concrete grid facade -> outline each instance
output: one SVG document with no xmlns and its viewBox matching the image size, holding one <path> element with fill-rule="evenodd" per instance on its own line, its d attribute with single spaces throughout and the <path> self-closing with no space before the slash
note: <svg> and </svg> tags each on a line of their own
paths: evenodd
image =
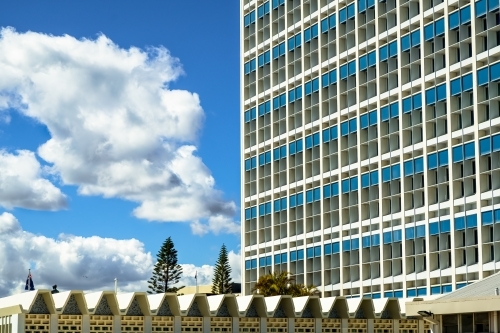
<svg viewBox="0 0 500 333">
<path fill-rule="evenodd" d="M 498 0 L 463 1 L 457 0 L 241 0 L 241 58 L 242 242 L 242 294 L 249 294 L 259 276 L 275 270 L 291 272 L 297 282 L 319 286 L 322 296 L 411 297 L 446 293 L 493 274 L 500 268 L 500 133 L 500 19 Z"/>
</svg>

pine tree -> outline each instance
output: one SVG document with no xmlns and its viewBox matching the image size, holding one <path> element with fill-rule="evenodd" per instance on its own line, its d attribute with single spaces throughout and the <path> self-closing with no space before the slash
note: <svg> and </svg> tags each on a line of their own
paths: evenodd
<svg viewBox="0 0 500 333">
<path fill-rule="evenodd" d="M 179 282 L 182 272 L 182 267 L 177 262 L 177 251 L 174 247 L 174 244 L 169 236 L 164 242 L 157 255 L 157 261 L 154 267 L 153 275 L 148 282 L 148 293 L 152 294 L 168 292 L 176 293 L 181 289 L 185 286 L 179 287 L 173 286 Z"/>
<path fill-rule="evenodd" d="M 214 271 L 214 277 L 212 283 L 212 294 L 228 294 L 232 292 L 232 284 L 230 276 L 231 270 L 228 259 L 228 255 L 227 250 L 225 245 L 223 244 L 220 251 L 218 260 L 217 260 Z"/>
</svg>

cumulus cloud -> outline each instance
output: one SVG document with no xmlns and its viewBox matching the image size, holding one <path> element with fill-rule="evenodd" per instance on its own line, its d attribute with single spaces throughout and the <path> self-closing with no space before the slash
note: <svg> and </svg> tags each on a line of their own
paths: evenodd
<svg viewBox="0 0 500 333">
<path fill-rule="evenodd" d="M 222 215 L 218 215 L 214 216 L 211 216 L 206 224 L 201 223 L 198 221 L 193 221 L 190 226 L 193 234 L 199 235 L 201 236 L 209 232 L 216 234 L 222 233 L 226 233 L 239 234 L 240 230 L 240 226 L 233 221 L 233 219 Z"/>
<path fill-rule="evenodd" d="M 80 194 L 122 198 L 139 204 L 133 213 L 138 218 L 159 221 L 208 221 L 203 230 L 219 232 L 234 232 L 238 224 L 226 222 L 237 212 L 235 203 L 224 199 L 222 193 L 217 190 L 210 171 L 196 154 L 196 141 L 205 117 L 198 95 L 187 91 L 170 89 L 168 85 L 183 73 L 180 64 L 163 46 L 142 50 L 137 48 L 123 49 L 101 34 L 96 40 L 78 40 L 70 36 L 54 36 L 31 32 L 19 33 L 10 28 L 0 30 L 0 105 L 0 111 L 9 106 L 47 126 L 52 137 L 38 148 L 38 155 L 52 166 L 52 171 L 58 175 L 64 184 L 77 185 Z M 217 226 L 223 218 L 225 226 Z"/>
<path fill-rule="evenodd" d="M 0 265 L 0 297 L 22 291 L 24 287 L 24 280 L 27 275 L 27 268 L 32 267 L 33 278 L 36 288 L 51 288 L 52 284 L 57 284 L 60 290 L 76 289 L 89 291 L 96 290 L 112 290 L 114 286 L 114 278 L 118 278 L 120 291 L 145 291 L 147 287 L 147 281 L 151 276 L 155 260 L 150 252 L 145 251 L 144 244 L 135 239 L 120 240 L 95 236 L 91 237 L 84 237 L 61 234 L 55 239 L 31 233 L 23 230 L 18 220 L 11 213 L 5 212 L 0 215 L 0 262 L 8 264 Z M 213 266 L 205 265 L 200 267 L 190 264 L 181 264 L 183 271 L 181 285 L 194 285 L 194 274 L 198 271 L 198 284 L 210 284 L 213 276 Z M 239 281 L 240 271 L 239 254 L 229 251 L 229 260 L 233 270 L 232 276 L 234 281 Z"/>
<path fill-rule="evenodd" d="M 16 154 L 11 154 L 5 151 L 0 150 L 0 206 L 10 209 L 17 207 L 39 210 L 56 210 L 65 208 L 67 204 L 65 195 L 47 179 L 43 178 L 41 166 L 33 153 L 25 150 L 17 151 Z"/>
</svg>

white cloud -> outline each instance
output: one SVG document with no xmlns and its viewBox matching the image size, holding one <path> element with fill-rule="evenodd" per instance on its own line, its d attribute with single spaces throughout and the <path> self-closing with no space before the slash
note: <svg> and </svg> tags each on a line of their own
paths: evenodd
<svg viewBox="0 0 500 333">
<path fill-rule="evenodd" d="M 57 284 L 59 290 L 68 290 L 73 289 L 90 291 L 95 290 L 112 290 L 114 286 L 114 278 L 118 278 L 120 291 L 147 291 L 147 281 L 151 276 L 155 259 L 150 253 L 145 251 L 144 244 L 135 239 L 120 240 L 95 236 L 91 237 L 82 237 L 62 234 L 56 239 L 34 234 L 23 230 L 18 220 L 11 213 L 5 212 L 0 215 L 0 262 L 6 263 L 0 266 L 0 297 L 10 294 L 18 293 L 23 290 L 28 268 L 32 267 L 33 280 L 37 289 L 46 288 L 51 289 L 52 284 Z M 185 285 L 194 285 L 194 273 L 198 271 L 198 284 L 210 284 L 212 279 L 213 266 L 205 265 L 198 267 L 191 264 L 181 264 L 183 271 L 181 283 Z M 233 270 L 233 281 L 239 282 L 240 270 L 239 254 L 229 251 L 229 260 Z"/>
<path fill-rule="evenodd" d="M 67 204 L 65 195 L 49 181 L 42 177 L 42 170 L 40 164 L 33 153 L 25 150 L 17 151 L 16 154 L 11 154 L 5 151 L 0 150 L 0 206 L 10 209 L 17 207 L 40 210 L 56 210 L 65 208 Z"/>
<path fill-rule="evenodd" d="M 222 215 L 218 215 L 209 217 L 207 224 L 203 224 L 198 221 L 193 221 L 190 226 L 193 234 L 199 235 L 201 236 L 209 232 L 213 232 L 214 234 L 225 233 L 239 234 L 240 230 L 240 226 L 234 222 L 232 218 L 229 218 Z"/>
<path fill-rule="evenodd" d="M 7 104 L 48 127 L 51 138 L 39 147 L 38 155 L 52 165 L 52 169 L 61 179 L 64 184 L 77 185 L 80 194 L 122 198 L 139 204 L 133 213 L 138 218 L 160 221 L 209 221 L 204 230 L 216 232 L 234 232 L 238 225 L 227 221 L 235 215 L 236 207 L 234 202 L 224 200 L 222 193 L 215 188 L 215 182 L 210 171 L 196 154 L 195 142 L 204 120 L 204 113 L 197 94 L 182 90 L 169 89 L 167 85 L 183 73 L 179 63 L 164 47 L 152 48 L 146 51 L 137 48 L 123 49 L 104 36 L 91 40 L 78 40 L 70 36 L 51 36 L 32 32 L 18 33 L 11 29 L 2 29 L 0 36 L 0 95 L 9 97 L 7 102 L 3 99 L 0 104 L 0 112 Z"/>
</svg>

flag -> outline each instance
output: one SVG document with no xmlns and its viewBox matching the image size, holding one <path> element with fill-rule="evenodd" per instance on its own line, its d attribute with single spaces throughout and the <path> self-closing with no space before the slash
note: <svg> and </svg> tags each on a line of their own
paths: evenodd
<svg viewBox="0 0 500 333">
<path fill-rule="evenodd" d="M 29 291 L 35 290 L 34 285 L 32 278 L 32 276 L 30 271 L 29 269 L 29 273 L 26 281 L 25 290 L 31 290 Z"/>
</svg>

